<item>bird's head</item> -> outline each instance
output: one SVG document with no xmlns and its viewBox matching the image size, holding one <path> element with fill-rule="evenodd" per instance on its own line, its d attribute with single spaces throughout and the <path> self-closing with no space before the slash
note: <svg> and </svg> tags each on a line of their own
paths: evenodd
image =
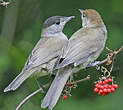
<svg viewBox="0 0 123 110">
<path fill-rule="evenodd" d="M 75 17 L 73 16 L 66 17 L 62 16 L 53 16 L 49 18 L 44 22 L 43 26 L 43 30 L 45 30 L 45 32 L 50 33 L 57 33 L 62 32 L 65 25 L 65 24 L 73 18 Z"/>
<path fill-rule="evenodd" d="M 79 9 L 80 13 L 81 11 L 82 25 L 84 27 L 90 27 L 103 26 L 104 24 L 102 19 L 100 15 L 97 11 L 93 9 L 89 9 L 83 10 L 84 9 Z"/>
</svg>

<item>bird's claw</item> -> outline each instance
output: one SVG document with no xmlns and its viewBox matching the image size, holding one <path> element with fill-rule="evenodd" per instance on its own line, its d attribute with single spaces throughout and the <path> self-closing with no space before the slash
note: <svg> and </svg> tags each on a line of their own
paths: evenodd
<svg viewBox="0 0 123 110">
<path fill-rule="evenodd" d="M 99 71 L 100 67 L 98 64 L 100 63 L 100 61 L 96 61 L 94 62 L 89 64 L 87 67 L 96 67 L 97 71 L 98 69 Z"/>
</svg>

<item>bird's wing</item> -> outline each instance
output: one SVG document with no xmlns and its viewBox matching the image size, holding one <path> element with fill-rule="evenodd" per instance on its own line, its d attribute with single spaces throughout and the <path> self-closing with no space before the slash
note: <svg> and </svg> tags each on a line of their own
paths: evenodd
<svg viewBox="0 0 123 110">
<path fill-rule="evenodd" d="M 34 48 L 29 57 L 25 65 L 26 70 L 27 69 L 36 67 L 42 64 L 46 63 L 51 60 L 57 57 L 60 53 L 63 46 L 64 45 L 66 44 L 67 40 L 60 39 L 56 37 L 46 37 L 48 38 L 44 37 L 46 38 L 41 38 L 37 44 Z"/>
<path fill-rule="evenodd" d="M 75 66 L 76 64 L 76 66 L 85 62 L 86 62 L 86 61 L 89 57 L 94 55 L 103 48 L 102 44 L 101 39 L 105 37 L 103 36 L 98 36 L 101 35 L 97 33 L 96 34 L 94 30 L 89 30 L 91 31 L 86 32 L 86 34 L 83 32 L 81 32 L 85 30 L 80 30 L 78 31 L 73 35 L 69 41 L 67 48 L 64 49 L 63 54 L 62 53 L 60 60 L 59 58 L 59 62 L 56 66 L 55 69 L 56 69 L 67 66 L 68 65 L 74 63 Z"/>
</svg>

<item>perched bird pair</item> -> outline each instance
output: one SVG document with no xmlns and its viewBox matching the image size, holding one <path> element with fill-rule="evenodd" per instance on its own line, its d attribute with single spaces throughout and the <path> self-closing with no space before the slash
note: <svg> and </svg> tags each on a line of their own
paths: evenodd
<svg viewBox="0 0 123 110">
<path fill-rule="evenodd" d="M 91 9 L 88 9 L 84 10 L 80 10 L 81 14 L 82 22 L 82 28 L 81 28 L 76 32 L 72 35 L 72 37 L 68 41 L 66 36 L 62 33 L 62 30 L 66 22 L 72 18 L 74 17 L 67 17 L 69 19 L 65 20 L 66 17 L 53 17 L 49 18 L 44 24 L 43 28 L 42 37 L 41 39 L 32 52 L 21 74 L 3 91 L 7 92 L 6 91 L 14 90 L 20 86 L 22 82 L 35 72 L 40 69 L 44 68 L 51 70 L 54 69 L 58 69 L 58 71 L 47 93 L 42 102 L 41 107 L 41 108 L 45 108 L 47 107 L 51 110 L 53 109 L 57 102 L 68 79 L 76 70 L 79 70 L 85 68 L 90 64 L 94 62 L 99 56 L 103 49 L 104 48 L 107 36 L 107 31 L 102 19 L 100 15 L 96 10 Z M 52 66 L 51 65 L 50 69 L 48 67 L 49 62 Z"/>
</svg>

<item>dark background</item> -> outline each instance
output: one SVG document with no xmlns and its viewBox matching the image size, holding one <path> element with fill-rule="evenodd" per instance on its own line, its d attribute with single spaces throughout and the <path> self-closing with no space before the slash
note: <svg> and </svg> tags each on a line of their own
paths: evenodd
<svg viewBox="0 0 123 110">
<path fill-rule="evenodd" d="M 90 8 L 95 9 L 100 13 L 107 27 L 108 33 L 108 37 L 107 41 L 106 46 L 114 50 L 119 48 L 123 43 L 123 0 L 10 0 L 12 1 L 8 7 L 0 6 L 0 110 L 14 110 L 21 100 L 25 98 L 29 94 L 39 88 L 38 87 L 34 78 L 29 78 L 20 88 L 13 92 L 3 93 L 4 88 L 18 75 L 22 68 L 29 54 L 37 42 L 40 38 L 40 36 L 42 25 L 45 19 L 51 16 L 57 15 L 70 16 L 75 14 L 76 18 L 67 24 L 63 32 L 69 37 L 78 29 L 81 27 L 81 22 L 79 8 L 86 9 Z M 123 52 L 121 52 L 117 57 L 114 63 L 114 66 L 112 74 L 115 78 L 116 83 L 120 86 L 116 92 L 103 97 L 104 96 L 99 96 L 93 92 L 94 85 L 94 81 L 99 79 L 100 72 L 93 68 L 88 69 L 80 72 L 79 79 L 86 77 L 89 73 L 91 76 L 91 80 L 80 83 L 76 89 L 72 90 L 72 97 L 70 97 L 64 101 L 61 98 L 54 110 L 122 110 L 123 108 Z M 40 104 L 43 97 L 42 94 L 38 94 L 31 98 L 20 110 L 40 110 Z M 105 48 L 104 51 L 99 59 L 100 60 L 105 58 L 108 52 Z"/>
</svg>

